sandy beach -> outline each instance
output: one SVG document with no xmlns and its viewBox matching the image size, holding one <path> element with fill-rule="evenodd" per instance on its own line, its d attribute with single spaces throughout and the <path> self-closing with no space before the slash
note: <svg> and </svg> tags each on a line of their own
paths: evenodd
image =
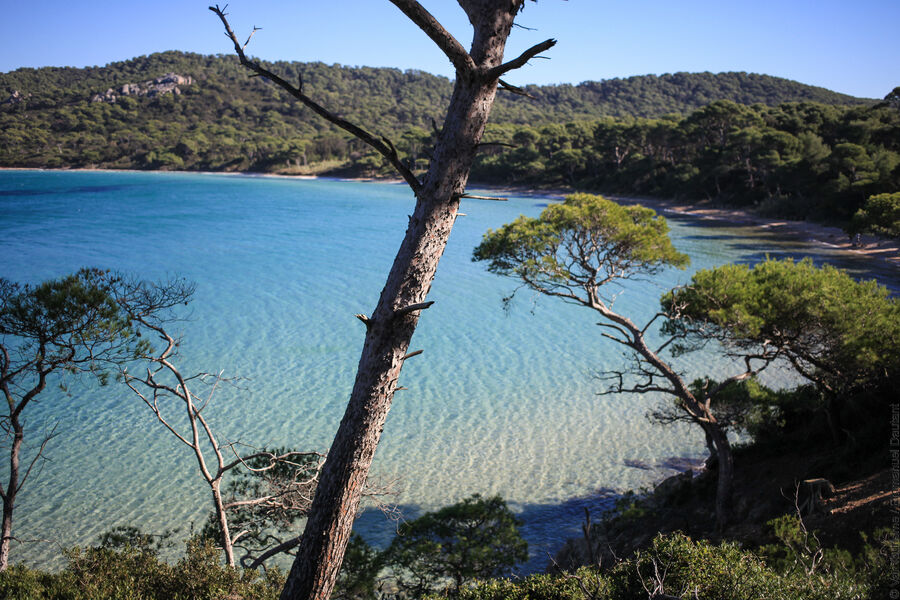
<svg viewBox="0 0 900 600">
<path fill-rule="evenodd" d="M 610 198 L 622 203 L 639 203 L 652 208 L 665 215 L 677 215 L 705 221 L 710 221 L 740 227 L 750 227 L 766 230 L 772 234 L 787 239 L 798 239 L 832 249 L 883 261 L 894 268 L 900 269 L 900 241 L 862 234 L 856 244 L 842 228 L 808 222 L 766 218 L 744 211 L 726 208 L 714 208 L 701 205 L 690 205 L 663 200 L 642 198 L 638 199 L 610 196 Z"/>
<path fill-rule="evenodd" d="M 796 221 L 763 217 L 744 210 L 709 206 L 706 202 L 693 204 L 658 198 L 632 197 L 604 194 L 602 195 L 621 204 L 639 204 L 652 208 L 665 216 L 700 221 L 709 221 L 721 226 L 754 228 L 766 231 L 774 237 L 781 237 L 787 240 L 798 240 L 817 245 L 839 252 L 844 252 L 881 261 L 892 268 L 900 269 L 900 241 L 869 235 L 861 235 L 856 245 L 843 229 L 807 221 Z M 471 187 L 481 190 L 488 190 L 496 196 L 517 196 L 522 195 L 547 197 L 561 200 L 575 191 L 558 189 L 538 189 L 483 185 L 473 183 Z"/>
</svg>

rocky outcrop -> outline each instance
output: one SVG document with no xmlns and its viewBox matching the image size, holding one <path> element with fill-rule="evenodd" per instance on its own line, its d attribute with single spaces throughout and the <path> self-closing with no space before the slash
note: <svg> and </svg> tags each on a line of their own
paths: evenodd
<svg viewBox="0 0 900 600">
<path fill-rule="evenodd" d="M 119 96 L 154 97 L 171 93 L 177 95 L 181 94 L 180 86 L 192 85 L 193 81 L 190 76 L 184 76 L 174 73 L 168 73 L 155 79 L 141 83 L 133 83 L 125 84 L 116 89 L 110 88 L 104 92 L 95 94 L 91 97 L 90 102 L 107 102 L 114 103 Z"/>
<path fill-rule="evenodd" d="M 28 97 L 32 95 L 30 94 L 24 95 L 20 92 L 18 90 L 14 90 L 10 96 L 4 101 L 0 104 L 10 104 L 14 105 L 22 102 Z"/>
</svg>

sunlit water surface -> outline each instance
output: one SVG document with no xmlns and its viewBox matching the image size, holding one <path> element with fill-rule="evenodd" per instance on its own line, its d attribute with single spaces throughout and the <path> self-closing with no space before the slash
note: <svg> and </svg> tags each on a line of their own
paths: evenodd
<svg viewBox="0 0 900 600">
<path fill-rule="evenodd" d="M 178 331 L 182 334 L 181 363 L 185 372 L 218 371 L 244 378 L 240 388 L 219 387 L 207 412 L 222 439 L 255 445 L 283 445 L 325 451 L 330 444 L 351 388 L 363 337 L 363 326 L 353 315 L 372 311 L 406 226 L 414 198 L 401 185 L 193 174 L 0 171 L 0 277 L 33 283 L 95 265 L 155 279 L 179 274 L 197 283 L 195 298 Z M 648 485 L 704 455 L 703 439 L 694 428 L 653 426 L 644 416 L 660 399 L 635 396 L 598 396 L 597 372 L 622 364 L 619 350 L 602 339 L 591 312 L 521 291 L 507 312 L 500 301 L 514 289 L 514 282 L 492 275 L 469 257 L 484 232 L 522 215 L 537 216 L 549 199 L 521 196 L 505 202 L 465 200 L 429 297 L 436 304 L 423 314 L 411 348 L 425 351 L 405 365 L 397 394 L 376 457 L 374 472 L 382 480 L 399 479 L 400 494 L 394 498 L 409 518 L 476 493 L 502 495 L 523 519 L 532 558 L 523 570 L 542 569 L 565 538 L 577 535 L 585 507 L 596 514 L 610 504 L 610 494 Z M 92 543 L 100 533 L 125 523 L 156 532 L 175 526 L 201 525 L 210 506 L 193 458 L 127 389 L 115 384 L 102 388 L 81 384 L 64 393 L 53 387 L 27 410 L 27 430 L 32 444 L 56 424 L 46 461 L 21 494 L 15 512 L 15 535 L 31 543 L 13 547 L 14 561 L 59 567 L 59 546 Z M 754 262 L 765 256 L 805 256 L 836 263 L 897 288 L 897 272 L 794 241 L 772 239 L 766 232 L 671 220 L 675 245 L 692 257 L 692 267 L 620 289 L 615 308 L 639 321 L 653 315 L 661 292 L 688 279 L 692 271 L 729 262 Z M 375 544 L 388 541 L 395 525 L 372 509 L 358 520 L 358 529 Z M 679 365 L 691 376 L 722 374 L 728 366 L 712 354 L 692 356 Z M 790 379 L 776 373 L 769 380 L 784 384 Z"/>
</svg>

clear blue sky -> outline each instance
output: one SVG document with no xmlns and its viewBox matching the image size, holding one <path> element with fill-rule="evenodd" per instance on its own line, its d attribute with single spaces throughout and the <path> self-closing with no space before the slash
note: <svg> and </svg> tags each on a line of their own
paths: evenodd
<svg viewBox="0 0 900 600">
<path fill-rule="evenodd" d="M 536 30 L 515 29 L 506 57 L 550 36 L 560 41 L 548 54 L 552 60 L 538 60 L 508 78 L 513 83 L 571 83 L 653 73 L 743 71 L 775 75 L 861 97 L 881 98 L 900 84 L 900 0 L 759 0 L 755 1 L 689 0 L 679 2 L 655 0 L 544 0 L 528 4 L 516 22 Z M 215 16 L 207 10 L 208 2 L 189 0 L 74 0 L 0 0 L 0 73 L 22 67 L 103 65 L 145 54 L 172 49 L 209 54 L 232 52 Z M 452 77 L 452 71 L 443 55 L 387 0 L 231 0 L 228 11 L 238 35 L 245 36 L 254 25 L 262 27 L 250 45 L 250 53 L 263 58 L 418 69 Z M 466 46 L 471 38 L 470 27 L 454 0 L 423 0 L 423 4 Z"/>
</svg>

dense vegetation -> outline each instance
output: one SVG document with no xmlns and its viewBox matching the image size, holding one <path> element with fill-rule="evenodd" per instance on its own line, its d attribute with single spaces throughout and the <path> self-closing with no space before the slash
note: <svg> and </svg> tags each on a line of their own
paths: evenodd
<svg viewBox="0 0 900 600">
<path fill-rule="evenodd" d="M 473 170 L 473 178 L 494 183 L 566 186 L 635 195 L 677 197 L 688 201 L 706 199 L 741 206 L 752 206 L 780 216 L 840 221 L 850 219 L 870 195 L 900 191 L 900 110 L 887 104 L 861 107 L 837 107 L 814 103 L 787 103 L 774 106 L 737 104 L 730 101 L 716 101 L 684 117 L 612 120 L 548 125 L 538 127 L 498 125 L 489 128 L 488 139 L 515 145 L 514 150 L 490 148 Z"/>
<path fill-rule="evenodd" d="M 286 101 L 273 107 L 272 99 L 287 100 L 280 90 L 262 80 L 250 80 L 234 56 L 209 56 L 171 51 L 108 64 L 104 67 L 72 68 L 62 67 L 24 68 L 0 75 L 0 102 L 18 92 L 23 100 L 12 105 L 33 117 L 42 110 L 81 107 L 104 90 L 149 80 L 169 72 L 192 77 L 195 83 L 182 90 L 188 111 L 179 110 L 176 118 L 212 117 L 233 119 L 249 132 L 270 126 L 262 120 L 267 110 L 276 110 L 292 128 L 292 132 L 303 137 L 314 131 L 336 131 L 307 112 L 291 109 Z M 650 75 L 600 81 L 588 81 L 578 85 L 528 86 L 524 88 L 533 98 L 501 93 L 491 115 L 496 123 L 532 124 L 592 119 L 602 117 L 651 117 L 674 113 L 684 114 L 723 98 L 744 104 L 762 103 L 771 105 L 798 100 L 836 105 L 865 105 L 873 102 L 780 78 L 746 73 L 680 73 L 658 76 Z M 292 62 L 262 63 L 292 82 L 302 73 L 304 88 L 325 106 L 338 110 L 344 117 L 393 135 L 412 127 L 431 128 L 431 118 L 439 119 L 452 89 L 451 80 L 419 71 Z M 159 114 L 160 105 L 142 101 L 142 112 Z"/>
<path fill-rule="evenodd" d="M 682 534 L 655 537 L 647 548 L 603 571 L 585 567 L 570 575 L 536 575 L 520 581 L 498 580 L 487 582 L 466 591 L 458 597 L 467 600 L 629 600 L 690 598 L 701 600 L 753 600 L 764 598 L 775 600 L 881 598 L 887 591 L 886 558 L 878 554 L 879 547 L 871 547 L 857 561 L 839 553 L 832 553 L 827 561 L 821 561 L 809 570 L 809 545 L 794 553 L 788 541 L 796 538 L 800 527 L 793 527 L 777 547 L 791 554 L 788 566 L 775 567 L 771 556 L 743 549 L 732 543 L 711 544 L 705 541 L 696 541 Z"/>
<path fill-rule="evenodd" d="M 857 233 L 866 232 L 888 237 L 900 238 L 900 192 L 873 195 L 868 198 L 864 206 L 856 212 L 848 228 L 851 233 Z"/>
<path fill-rule="evenodd" d="M 647 598 L 695 598 L 699 600 L 803 599 L 816 600 L 885 598 L 890 588 L 889 556 L 897 551 L 896 543 L 885 530 L 869 540 L 855 556 L 839 549 L 825 548 L 795 515 L 770 521 L 771 543 L 751 551 L 729 542 L 715 544 L 678 533 L 656 536 L 643 550 L 607 565 L 596 564 L 565 574 L 536 575 L 516 580 L 497 578 L 503 566 L 522 558 L 517 548 L 500 546 L 499 539 L 523 546 L 513 518 L 501 500 L 474 498 L 412 521 L 406 529 L 442 530 L 441 534 L 415 538 L 406 544 L 400 534 L 386 551 L 378 552 L 357 537 L 351 541 L 333 598 L 339 600 L 438 598 L 436 591 L 450 598 L 477 600 L 643 600 Z M 250 570 L 241 571 L 220 565 L 218 548 L 198 537 L 189 541 L 184 556 L 172 565 L 161 560 L 158 553 L 167 541 L 126 527 L 101 535 L 95 547 L 66 549 L 67 566 L 61 572 L 49 573 L 19 565 L 0 573 L 0 596 L 13 600 L 199 599 L 238 598 L 263 600 L 276 598 L 285 579 L 275 567 L 263 573 Z M 409 574 L 410 563 L 399 560 L 394 547 L 401 541 L 401 555 L 424 570 Z"/>
<path fill-rule="evenodd" d="M 535 575 L 522 579 L 465 579 L 466 586 L 457 588 L 449 579 L 427 577 L 427 585 L 439 586 L 450 599 L 471 600 L 642 600 L 649 598 L 694 598 L 700 600 L 754 600 L 761 597 L 776 600 L 856 600 L 886 598 L 891 588 L 888 559 L 897 546 L 883 533 L 872 541 L 855 557 L 835 549 L 823 549 L 795 517 L 772 521 L 773 543 L 754 552 L 729 542 L 714 544 L 678 533 L 656 536 L 646 548 L 605 568 L 585 567 L 568 574 Z M 253 571 L 239 571 L 219 565 L 216 547 L 196 539 L 188 543 L 186 555 L 174 565 L 159 560 L 158 549 L 146 535 L 136 534 L 115 541 L 107 535 L 100 545 L 67 550 L 68 567 L 55 574 L 16 565 L 0 575 L 0 595 L 10 600 L 204 599 L 235 598 L 262 600 L 276 599 L 285 578 L 276 568 L 263 574 Z M 354 537 L 333 598 L 337 600 L 413 599 L 427 596 L 394 587 L 391 582 L 378 578 L 380 555 Z M 476 542 L 470 547 L 477 552 L 491 550 Z M 476 563 L 467 556 L 459 556 L 463 563 Z M 439 545 L 432 554 L 441 554 Z"/>
</svg>

